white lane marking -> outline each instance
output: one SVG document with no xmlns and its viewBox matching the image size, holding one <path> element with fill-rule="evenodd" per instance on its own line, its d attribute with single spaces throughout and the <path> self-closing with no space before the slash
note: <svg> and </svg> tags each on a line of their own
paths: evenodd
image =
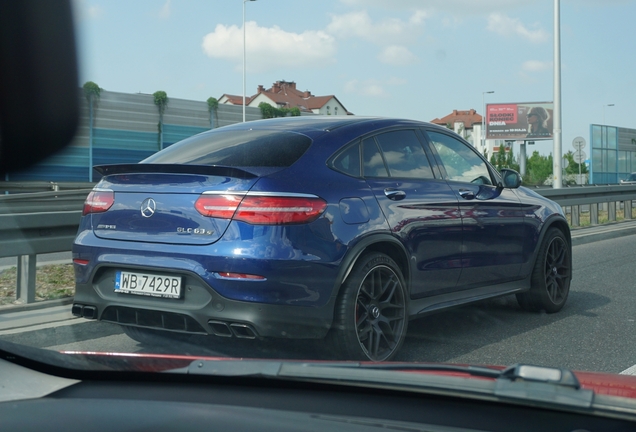
<svg viewBox="0 0 636 432">
<path fill-rule="evenodd" d="M 629 375 L 636 375 L 636 365 L 634 365 L 629 368 L 621 372 L 620 373 L 620 374 Z"/>
</svg>

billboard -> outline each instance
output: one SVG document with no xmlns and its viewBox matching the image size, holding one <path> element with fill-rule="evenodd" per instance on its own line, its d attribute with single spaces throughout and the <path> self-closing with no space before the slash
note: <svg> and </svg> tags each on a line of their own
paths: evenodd
<svg viewBox="0 0 636 432">
<path fill-rule="evenodd" d="M 552 121 L 553 107 L 553 102 L 532 102 L 526 103 L 488 104 L 486 107 L 486 139 L 493 139 L 522 140 L 531 140 L 552 139 L 553 135 L 553 125 Z"/>
</svg>

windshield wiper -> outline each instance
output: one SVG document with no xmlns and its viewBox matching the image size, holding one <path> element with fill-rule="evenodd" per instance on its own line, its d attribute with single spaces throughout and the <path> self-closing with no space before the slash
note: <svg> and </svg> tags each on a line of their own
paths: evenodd
<svg viewBox="0 0 636 432">
<path fill-rule="evenodd" d="M 500 400 L 517 400 L 584 408 L 591 408 L 595 394 L 590 390 L 582 389 L 578 380 L 572 371 L 565 369 L 516 364 L 501 370 L 487 367 L 438 364 L 416 364 L 410 363 L 298 362 L 260 360 L 198 360 L 191 363 L 188 367 L 167 372 L 201 375 L 240 377 L 254 377 L 305 381 L 362 386 L 373 386 L 412 391 L 430 392 L 451 395 L 490 397 Z M 468 377 L 479 377 L 491 379 L 472 379 Z M 457 376 L 464 373 L 467 377 Z M 443 372 L 437 374 L 431 372 Z"/>
</svg>

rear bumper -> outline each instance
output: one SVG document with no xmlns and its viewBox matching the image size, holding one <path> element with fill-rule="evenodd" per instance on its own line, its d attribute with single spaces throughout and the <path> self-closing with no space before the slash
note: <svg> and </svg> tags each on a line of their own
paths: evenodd
<svg viewBox="0 0 636 432">
<path fill-rule="evenodd" d="M 88 229 L 80 229 L 73 247 L 73 258 L 85 261 L 87 265 L 75 264 L 76 293 L 73 311 L 76 316 L 128 325 L 188 333 L 211 334 L 232 337 L 323 338 L 330 329 L 333 319 L 339 264 L 346 249 L 332 240 L 324 239 L 314 242 L 309 226 L 269 227 L 250 230 L 251 238 L 234 238 L 247 228 L 239 226 L 229 230 L 225 237 L 212 245 L 169 245 L 154 243 L 99 239 Z M 182 297 L 177 299 L 162 298 L 114 292 L 115 272 L 124 270 L 182 278 Z M 230 279 L 222 276 L 225 272 L 261 276 L 261 280 Z"/>
<path fill-rule="evenodd" d="M 324 338 L 330 329 L 333 319 L 335 297 L 330 295 L 325 299 L 314 296 L 321 304 L 314 306 L 297 305 L 288 299 L 286 304 L 271 304 L 258 301 L 254 298 L 244 301 L 228 298 L 219 293 L 194 271 L 170 267 L 154 267 L 125 264 L 100 263 L 91 270 L 76 263 L 76 292 L 72 311 L 75 316 L 134 326 L 195 334 L 211 334 L 223 337 L 253 338 L 258 337 L 293 338 Z M 182 277 L 182 297 L 178 299 L 163 298 L 114 292 L 115 273 L 119 270 L 127 270 Z M 268 290 L 268 295 L 272 294 L 268 287 L 260 282 L 232 281 L 235 290 Z M 83 272 L 90 272 L 85 281 L 81 281 Z"/>
<path fill-rule="evenodd" d="M 180 311 L 166 310 L 149 305 L 145 307 L 139 305 L 131 306 L 125 303 L 102 302 L 98 299 L 84 296 L 76 296 L 72 307 L 73 315 L 120 324 L 191 334 L 208 334 L 223 337 L 233 337 L 250 339 L 258 337 L 288 338 L 295 339 L 313 339 L 324 338 L 329 330 L 333 319 L 333 305 L 318 308 L 266 305 L 232 301 L 226 301 L 205 307 L 195 311 Z M 223 304 L 223 310 L 218 311 L 219 304 Z"/>
</svg>

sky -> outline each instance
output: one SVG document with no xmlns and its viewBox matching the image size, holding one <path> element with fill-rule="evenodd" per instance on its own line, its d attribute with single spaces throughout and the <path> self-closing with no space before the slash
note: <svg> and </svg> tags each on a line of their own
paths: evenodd
<svg viewBox="0 0 636 432">
<path fill-rule="evenodd" d="M 81 82 L 93 81 L 107 91 L 150 94 L 163 89 L 169 97 L 202 101 L 225 94 L 242 94 L 243 34 L 243 5 L 246 13 L 246 94 L 253 95 L 260 84 L 268 88 L 277 80 L 295 81 L 299 90 L 309 90 L 315 95 L 334 95 L 351 113 L 428 121 L 451 113 L 454 109 L 483 111 L 482 99 L 489 103 L 540 102 L 554 100 L 554 0 L 259 0 L 255 1 L 225 0 L 74 0 Z M 573 138 L 583 136 L 589 144 L 589 124 L 605 124 L 636 129 L 636 0 L 560 0 L 561 47 L 562 143 L 564 152 L 572 148 Z M 552 153 L 552 140 L 528 148 L 545 154 Z"/>
</svg>

